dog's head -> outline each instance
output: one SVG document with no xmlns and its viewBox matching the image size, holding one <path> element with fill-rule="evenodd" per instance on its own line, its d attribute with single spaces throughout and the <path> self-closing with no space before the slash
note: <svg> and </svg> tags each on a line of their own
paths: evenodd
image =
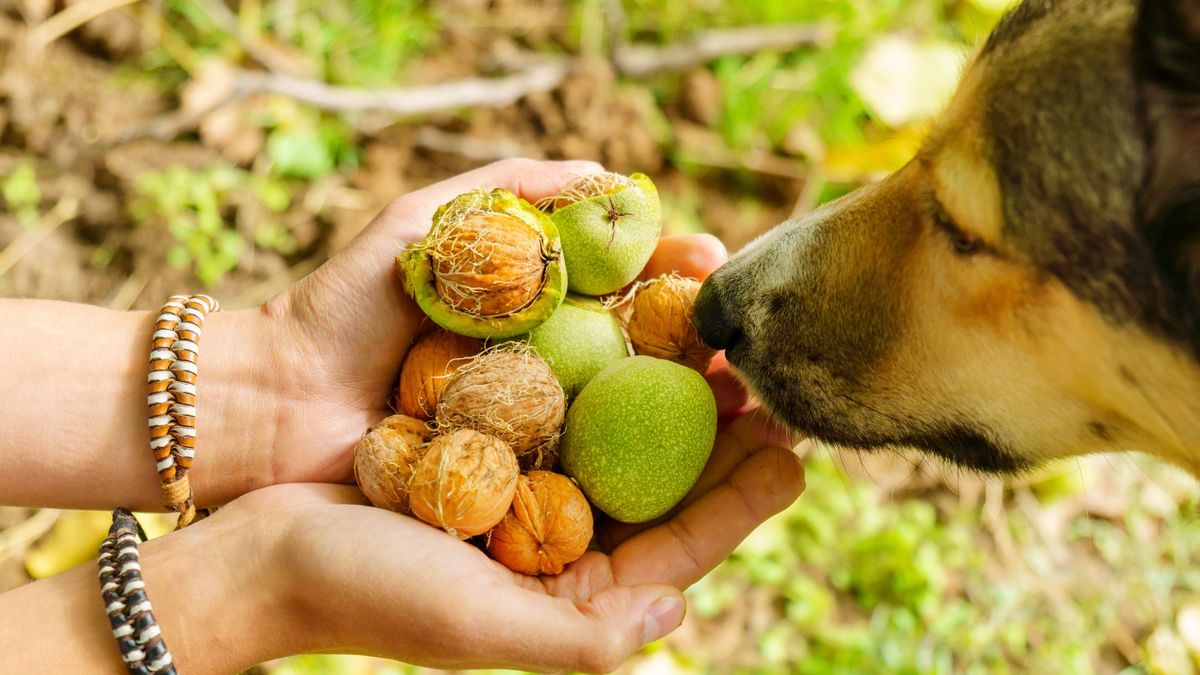
<svg viewBox="0 0 1200 675">
<path fill-rule="evenodd" d="M 1200 467 L 1200 338 L 1200 0 L 1027 0 L 1002 21 L 965 72 L 957 94 L 914 159 L 890 177 L 774 229 L 742 251 L 707 281 L 697 302 L 696 319 L 706 342 L 723 349 L 775 414 L 799 429 L 829 441 L 861 448 L 914 446 L 983 470 L 1015 470 L 1053 457 L 1116 449 L 1142 449 Z"/>
</svg>

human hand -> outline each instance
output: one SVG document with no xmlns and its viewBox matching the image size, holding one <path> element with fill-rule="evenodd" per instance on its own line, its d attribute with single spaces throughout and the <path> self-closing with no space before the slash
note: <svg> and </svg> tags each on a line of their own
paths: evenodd
<svg viewBox="0 0 1200 675">
<path fill-rule="evenodd" d="M 424 238 L 436 207 L 470 189 L 504 187 L 532 202 L 557 192 L 576 177 L 604 170 L 593 162 L 543 162 L 507 159 L 395 199 L 351 244 L 321 268 L 266 304 L 263 311 L 275 344 L 275 369 L 282 373 L 272 452 L 261 460 L 268 465 L 250 487 L 283 482 L 351 482 L 353 447 L 364 429 L 390 413 L 388 403 L 402 359 L 425 317 L 399 286 L 392 259 L 406 244 Z M 648 277 L 671 271 L 701 279 L 727 259 L 725 247 L 712 235 L 664 236 L 642 275 Z M 745 411 L 746 393 L 720 357 L 709 375 L 723 417 Z"/>
<path fill-rule="evenodd" d="M 709 462 L 693 490 L 672 513 L 654 523 L 633 526 L 602 519 L 596 532 L 603 551 L 591 551 L 558 576 L 534 578 L 516 574 L 491 561 L 477 548 L 409 518 L 378 509 L 363 508 L 355 491 L 306 487 L 304 526 L 289 533 L 286 560 L 306 561 L 296 570 L 313 615 L 323 616 L 321 649 L 347 648 L 437 667 L 512 667 L 530 669 L 605 671 L 614 669 L 639 647 L 672 631 L 684 614 L 679 593 L 719 564 L 759 523 L 791 504 L 804 488 L 803 472 L 790 435 L 761 415 L 720 357 L 708 374 L 723 419 Z M 714 237 L 689 235 L 664 238 L 642 276 L 647 278 L 671 271 L 702 279 L 726 259 L 725 249 Z M 354 538 L 363 542 L 345 551 Z"/>
<path fill-rule="evenodd" d="M 358 491 L 345 485 L 280 485 L 246 495 L 197 526 L 239 530 L 271 524 L 270 533 L 256 545 L 282 610 L 262 629 L 275 637 L 275 653 L 246 655 L 252 660 L 302 651 L 366 653 L 431 667 L 458 669 L 486 667 L 603 672 L 613 670 L 644 644 L 667 635 L 681 622 L 685 611 L 681 590 L 715 566 L 758 522 L 786 506 L 798 493 L 802 480 L 795 457 L 761 451 L 728 478 L 728 487 L 716 487 L 671 519 L 625 540 L 609 554 L 592 550 L 556 577 L 529 577 L 509 571 L 474 546 L 406 516 L 365 505 Z M 738 435 L 739 442 L 754 443 L 752 439 Z"/>
<path fill-rule="evenodd" d="M 252 532 L 258 573 L 245 569 L 281 607 L 262 628 L 276 637 L 257 652 L 223 665 L 228 669 L 273 656 L 302 651 L 347 651 L 381 655 L 419 664 L 442 667 L 508 666 L 529 669 L 611 671 L 642 645 L 675 629 L 685 612 L 680 591 L 710 571 L 759 523 L 789 505 L 803 489 L 803 473 L 788 436 L 757 412 L 722 358 L 717 358 L 708 374 L 722 420 L 710 460 L 694 489 L 672 513 L 654 523 L 635 526 L 602 520 L 596 524 L 601 551 L 591 551 L 557 577 L 528 577 L 508 571 L 474 546 L 405 516 L 366 506 L 355 488 L 327 485 L 281 485 L 250 493 L 181 535 L 198 536 L 205 531 Z M 701 279 L 726 259 L 724 246 L 708 235 L 664 237 L 642 276 L 649 277 L 672 271 Z"/>
<path fill-rule="evenodd" d="M 283 384 L 276 385 L 271 449 L 257 458 L 258 467 L 241 483 L 242 491 L 280 482 L 352 482 L 353 447 L 367 427 L 389 414 L 388 402 L 403 358 L 425 317 L 401 288 L 392 262 L 407 244 L 424 238 L 436 208 L 459 194 L 475 189 L 505 188 L 531 202 L 556 193 L 574 178 L 604 170 L 597 163 L 582 161 L 551 162 L 515 159 L 500 161 L 397 198 L 383 210 L 359 236 L 316 271 L 265 304 L 252 329 L 271 335 L 273 372 L 269 375 Z"/>
</svg>

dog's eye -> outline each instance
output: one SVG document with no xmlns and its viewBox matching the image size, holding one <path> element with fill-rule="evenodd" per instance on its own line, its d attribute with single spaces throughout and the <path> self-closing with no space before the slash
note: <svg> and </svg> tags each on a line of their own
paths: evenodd
<svg viewBox="0 0 1200 675">
<path fill-rule="evenodd" d="M 951 231 L 952 242 L 956 253 L 965 256 L 976 254 L 982 249 L 982 242 L 978 237 L 960 230 Z"/>
<path fill-rule="evenodd" d="M 956 223 L 935 196 L 931 198 L 932 217 L 936 227 L 949 237 L 954 250 L 958 255 L 966 257 L 981 253 L 988 249 L 986 244 L 980 237 L 965 230 Z"/>
</svg>

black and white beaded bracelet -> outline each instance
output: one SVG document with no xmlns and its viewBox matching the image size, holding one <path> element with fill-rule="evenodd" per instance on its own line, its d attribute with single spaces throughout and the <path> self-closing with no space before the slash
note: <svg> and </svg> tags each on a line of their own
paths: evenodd
<svg viewBox="0 0 1200 675">
<path fill-rule="evenodd" d="M 120 508 L 113 511 L 113 523 L 101 548 L 98 562 L 101 591 L 111 628 L 129 672 L 136 675 L 178 675 L 153 613 L 141 574 L 137 544 L 146 539 L 145 533 L 131 512 Z"/>
</svg>

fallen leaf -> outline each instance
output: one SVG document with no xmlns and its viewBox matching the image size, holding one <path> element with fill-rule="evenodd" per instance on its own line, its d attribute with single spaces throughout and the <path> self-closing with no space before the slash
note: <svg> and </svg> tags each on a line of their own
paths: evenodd
<svg viewBox="0 0 1200 675">
<path fill-rule="evenodd" d="M 876 117 L 894 129 L 929 119 L 940 111 L 950 99 L 956 87 L 967 53 L 963 46 L 939 40 L 915 40 L 904 36 L 888 35 L 875 41 L 851 74 L 852 87 Z"/>
</svg>

